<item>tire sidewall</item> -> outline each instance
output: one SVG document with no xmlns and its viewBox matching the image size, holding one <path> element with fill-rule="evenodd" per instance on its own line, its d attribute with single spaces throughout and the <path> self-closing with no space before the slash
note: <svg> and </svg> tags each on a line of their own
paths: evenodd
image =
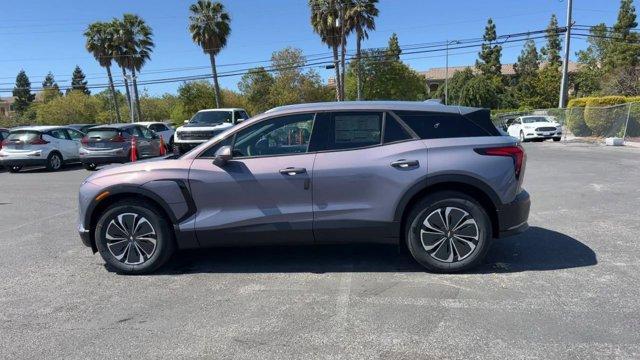
<svg viewBox="0 0 640 360">
<path fill-rule="evenodd" d="M 133 201 L 129 201 L 113 204 L 99 219 L 95 231 L 96 246 L 101 256 L 110 267 L 118 272 L 128 274 L 144 274 L 154 271 L 166 261 L 173 251 L 173 238 L 168 228 L 167 222 L 159 212 L 155 209 Z M 151 223 L 155 230 L 157 235 L 157 241 L 155 253 L 147 261 L 142 264 L 136 265 L 126 265 L 115 258 L 107 248 L 105 235 L 109 222 L 120 214 L 129 212 L 138 214 L 145 217 Z"/>
<path fill-rule="evenodd" d="M 491 224 L 488 216 L 486 212 L 480 204 L 470 197 L 464 194 L 455 192 L 440 192 L 427 197 L 414 206 L 408 218 L 405 234 L 408 249 L 416 261 L 431 271 L 444 272 L 455 272 L 467 270 L 477 265 L 483 260 L 490 245 L 492 235 L 491 230 Z M 453 206 L 467 211 L 474 219 L 478 227 L 479 237 L 479 241 L 477 246 L 473 253 L 463 260 L 452 263 L 446 263 L 435 259 L 428 254 L 423 248 L 419 234 L 420 226 L 428 215 L 434 210 L 448 206 Z"/>
</svg>

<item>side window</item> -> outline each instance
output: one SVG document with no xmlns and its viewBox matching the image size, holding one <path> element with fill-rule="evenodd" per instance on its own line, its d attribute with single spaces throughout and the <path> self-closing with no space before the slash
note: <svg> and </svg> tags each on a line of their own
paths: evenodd
<svg viewBox="0 0 640 360">
<path fill-rule="evenodd" d="M 239 121 L 237 120 L 244 118 L 241 115 L 240 111 L 234 111 L 234 120 L 237 121 Z"/>
<path fill-rule="evenodd" d="M 55 138 L 64 140 L 68 140 L 69 138 L 65 130 L 63 129 L 53 129 L 48 132 L 49 135 Z"/>
<path fill-rule="evenodd" d="M 245 119 L 249 119 L 251 117 L 244 111 L 240 111 L 240 116 Z"/>
<path fill-rule="evenodd" d="M 84 134 L 78 131 L 71 129 L 67 129 L 67 132 L 72 140 L 79 140 L 83 138 L 84 136 Z"/>
<path fill-rule="evenodd" d="M 132 127 L 125 130 L 125 131 L 133 136 L 142 138 L 143 136 L 139 128 L 137 127 Z"/>
<path fill-rule="evenodd" d="M 411 139 L 412 137 L 405 130 L 391 115 L 387 114 L 385 118 L 384 143 L 389 143 Z"/>
<path fill-rule="evenodd" d="M 236 134 L 233 149 L 233 155 L 237 157 L 246 157 L 280 155 L 302 153 L 307 152 L 314 121 L 314 113 L 308 114 L 301 114 L 279 117 L 259 122 L 241 131 Z"/>
<path fill-rule="evenodd" d="M 312 151 L 341 150 L 352 149 L 376 145 L 381 143 L 382 123 L 382 113 L 376 112 L 337 112 L 332 114 L 326 113 L 318 114 L 318 133 L 315 137 L 311 146 Z"/>
<path fill-rule="evenodd" d="M 0 135 L 0 139 L 5 139 L 9 136 L 9 132 L 1 132 Z"/>
<path fill-rule="evenodd" d="M 165 125 L 161 124 L 151 124 L 149 127 L 149 129 L 153 131 L 158 132 L 166 131 L 167 129 Z"/>
<path fill-rule="evenodd" d="M 154 134 L 152 131 L 145 127 L 139 127 L 138 129 L 140 130 L 142 134 L 145 139 L 152 139 L 154 138 Z"/>
<path fill-rule="evenodd" d="M 425 139 L 455 138 L 460 137 L 471 137 L 492 136 L 488 132 L 459 114 L 447 113 L 413 112 L 395 112 L 420 138 Z"/>
</svg>

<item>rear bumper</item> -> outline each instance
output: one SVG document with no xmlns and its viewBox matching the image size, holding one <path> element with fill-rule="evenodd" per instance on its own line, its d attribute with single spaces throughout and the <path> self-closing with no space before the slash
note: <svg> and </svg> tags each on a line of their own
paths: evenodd
<svg viewBox="0 0 640 360">
<path fill-rule="evenodd" d="M 530 197 L 528 191 L 522 190 L 511 203 L 505 204 L 501 206 L 497 209 L 499 228 L 498 238 L 506 237 L 526 231 L 529 227 L 527 223 L 530 209 Z"/>
</svg>

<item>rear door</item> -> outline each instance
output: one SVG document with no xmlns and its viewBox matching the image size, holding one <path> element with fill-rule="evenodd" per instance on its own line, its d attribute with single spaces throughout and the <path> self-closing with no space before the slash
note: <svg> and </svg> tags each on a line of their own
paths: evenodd
<svg viewBox="0 0 640 360">
<path fill-rule="evenodd" d="M 146 151 L 146 156 L 152 157 L 153 156 L 160 156 L 159 148 L 160 150 L 160 144 L 159 136 L 151 130 L 143 126 L 138 128 L 141 132 L 143 137 L 146 142 L 147 146 Z"/>
<path fill-rule="evenodd" d="M 68 135 L 75 147 L 73 149 L 73 153 L 71 159 L 78 159 L 79 157 L 79 150 L 81 146 L 81 141 L 84 136 L 85 135 L 81 132 L 73 129 L 66 129 Z"/>
<path fill-rule="evenodd" d="M 78 151 L 76 143 L 72 141 L 66 130 L 62 128 L 55 129 L 49 130 L 46 134 L 53 138 L 49 140 L 51 141 L 54 149 L 59 151 L 62 155 L 64 160 L 77 159 L 78 157 Z"/>
<path fill-rule="evenodd" d="M 254 124 L 214 145 L 193 161 L 189 177 L 189 182 L 197 209 L 195 228 L 199 242 L 203 245 L 235 244 L 306 243 L 313 243 L 312 223 L 313 217 L 310 184 L 315 154 L 307 152 L 314 121 L 314 113 L 271 118 Z M 212 163 L 216 150 L 223 144 L 233 146 L 233 159 L 220 168 Z"/>
<path fill-rule="evenodd" d="M 418 139 L 400 122 L 385 112 L 347 112 L 325 113 L 317 117 L 318 132 L 314 132 L 311 149 L 318 152 L 313 169 L 313 187 L 314 235 L 317 242 L 358 241 L 374 242 L 397 241 L 399 233 L 399 224 L 393 222 L 396 206 L 404 193 L 414 184 L 426 175 L 427 163 L 427 153 L 424 143 Z"/>
</svg>

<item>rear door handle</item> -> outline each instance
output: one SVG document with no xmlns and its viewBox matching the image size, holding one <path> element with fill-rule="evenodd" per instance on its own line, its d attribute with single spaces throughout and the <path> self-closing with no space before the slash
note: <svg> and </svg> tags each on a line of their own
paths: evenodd
<svg viewBox="0 0 640 360">
<path fill-rule="evenodd" d="M 306 173 L 306 168 L 301 168 L 287 167 L 289 168 L 281 169 L 279 172 L 284 175 L 293 176 L 300 174 Z"/>
<path fill-rule="evenodd" d="M 419 166 L 419 161 L 417 160 L 411 160 L 401 159 L 391 163 L 391 166 L 400 169 L 407 169 L 414 168 Z"/>
</svg>

